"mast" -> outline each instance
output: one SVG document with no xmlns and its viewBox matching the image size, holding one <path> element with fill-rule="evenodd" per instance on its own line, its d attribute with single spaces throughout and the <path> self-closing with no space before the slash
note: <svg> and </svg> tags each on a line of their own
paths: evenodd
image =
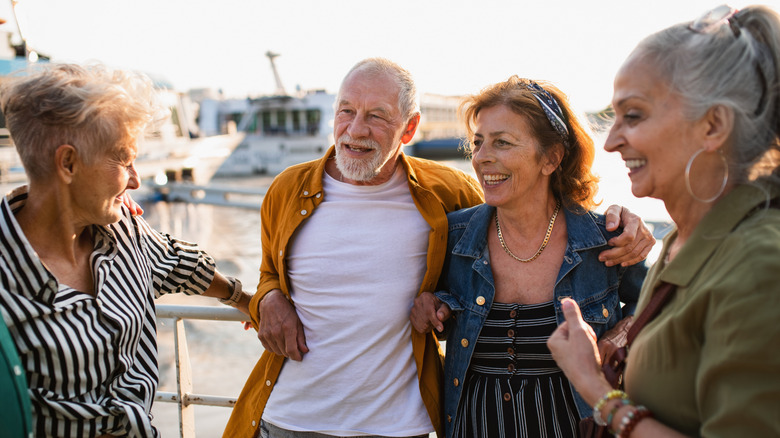
<svg viewBox="0 0 780 438">
<path fill-rule="evenodd" d="M 287 93 L 283 85 L 279 74 L 276 67 L 274 60 L 276 57 L 281 56 L 277 53 L 274 53 L 268 50 L 265 55 L 269 58 L 274 76 L 276 85 L 276 89 L 274 94 L 279 95 L 286 96 Z"/>
</svg>

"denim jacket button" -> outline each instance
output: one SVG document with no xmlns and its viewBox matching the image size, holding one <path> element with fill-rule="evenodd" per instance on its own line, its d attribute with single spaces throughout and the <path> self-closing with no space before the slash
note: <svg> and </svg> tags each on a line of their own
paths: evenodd
<svg viewBox="0 0 780 438">
<path fill-rule="evenodd" d="M 481 306 L 485 304 L 485 298 L 482 296 L 478 296 L 476 299 L 476 303 Z"/>
<path fill-rule="evenodd" d="M 604 307 L 602 313 L 605 318 L 608 318 L 609 316 L 609 310 Z"/>
<path fill-rule="evenodd" d="M 468 339 L 464 338 L 461 340 L 461 344 L 464 348 L 467 347 L 468 347 L 469 343 Z"/>
<path fill-rule="evenodd" d="M 451 415 L 447 415 L 447 420 L 448 422 L 452 422 L 452 417 Z"/>
<path fill-rule="evenodd" d="M 456 377 L 453 382 L 453 383 L 455 387 L 459 386 L 459 381 Z"/>
</svg>

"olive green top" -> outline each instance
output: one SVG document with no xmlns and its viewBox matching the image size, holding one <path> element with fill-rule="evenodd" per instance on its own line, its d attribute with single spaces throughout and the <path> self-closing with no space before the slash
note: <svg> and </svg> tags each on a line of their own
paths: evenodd
<svg viewBox="0 0 780 438">
<path fill-rule="evenodd" d="M 660 314 L 639 333 L 629 353 L 625 378 L 627 393 L 635 403 L 647 406 L 661 422 L 687 435 L 713 437 L 780 437 L 780 208 L 765 208 L 769 193 L 752 186 L 739 186 L 719 201 L 703 219 L 673 261 L 666 266 L 660 257 L 649 273 L 642 290 L 637 313 L 647 305 L 652 292 L 661 280 L 678 285 L 677 292 Z M 677 236 L 675 229 L 664 241 L 663 255 Z"/>
</svg>

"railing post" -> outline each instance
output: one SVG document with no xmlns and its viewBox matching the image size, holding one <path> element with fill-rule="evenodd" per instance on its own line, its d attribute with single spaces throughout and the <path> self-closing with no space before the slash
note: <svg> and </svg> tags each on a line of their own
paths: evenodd
<svg viewBox="0 0 780 438">
<path fill-rule="evenodd" d="M 184 320 L 176 317 L 174 329 L 175 353 L 176 369 L 180 427 L 180 438 L 195 438 L 194 415 L 194 407 L 189 404 L 189 396 L 192 392 L 192 374 L 184 324 Z"/>
</svg>

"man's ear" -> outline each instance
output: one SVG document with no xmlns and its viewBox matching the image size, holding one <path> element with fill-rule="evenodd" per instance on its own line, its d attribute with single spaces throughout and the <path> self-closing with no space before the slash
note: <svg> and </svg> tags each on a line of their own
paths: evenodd
<svg viewBox="0 0 780 438">
<path fill-rule="evenodd" d="M 75 168 L 79 161 L 78 152 L 72 145 L 67 144 L 63 144 L 58 146 L 55 152 L 55 174 L 66 183 L 71 182 L 75 172 Z"/>
<path fill-rule="evenodd" d="M 709 152 L 714 152 L 723 146 L 728 140 L 733 130 L 734 124 L 734 114 L 733 110 L 723 105 L 715 105 L 709 109 L 701 120 L 703 137 L 703 148 Z"/>
<path fill-rule="evenodd" d="M 411 141 L 414 136 L 419 125 L 420 119 L 420 113 L 418 112 L 410 118 L 407 123 L 406 128 L 403 135 L 402 134 L 401 140 L 403 144 L 407 144 Z"/>
</svg>

